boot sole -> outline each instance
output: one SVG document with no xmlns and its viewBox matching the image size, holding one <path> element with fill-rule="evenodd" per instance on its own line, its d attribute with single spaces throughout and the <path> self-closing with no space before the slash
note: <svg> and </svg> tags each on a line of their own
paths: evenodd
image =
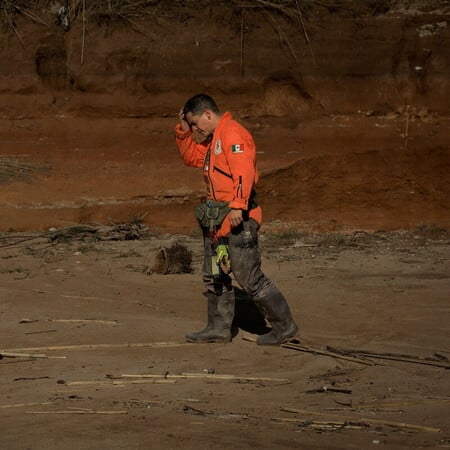
<svg viewBox="0 0 450 450">
<path fill-rule="evenodd" d="M 279 346 L 285 343 L 297 338 L 299 330 L 297 326 L 295 330 L 295 331 L 285 336 L 281 339 L 278 341 L 276 341 L 268 343 L 263 342 L 256 340 L 257 345 L 264 346 Z M 260 337 L 263 339 L 264 335 Z"/>
</svg>

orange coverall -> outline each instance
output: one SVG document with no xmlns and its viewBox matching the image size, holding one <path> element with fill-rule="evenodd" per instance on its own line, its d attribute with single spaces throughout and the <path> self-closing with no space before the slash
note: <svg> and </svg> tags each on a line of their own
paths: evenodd
<svg viewBox="0 0 450 450">
<path fill-rule="evenodd" d="M 259 205 L 249 211 L 249 200 L 255 185 L 258 180 L 258 173 L 256 167 L 256 154 L 254 141 L 250 133 L 241 125 L 233 119 L 230 113 L 226 111 L 221 118 L 215 129 L 212 140 L 206 143 L 196 143 L 192 138 L 192 134 L 190 130 L 183 131 L 179 123 L 175 128 L 176 143 L 179 152 L 187 166 L 203 168 L 203 175 L 207 186 L 208 198 L 218 201 L 227 201 L 232 209 L 240 209 L 248 212 L 248 217 L 253 219 L 260 225 L 262 220 L 262 211 Z M 226 236 L 232 230 L 228 216 L 217 231 L 216 237 Z"/>
</svg>

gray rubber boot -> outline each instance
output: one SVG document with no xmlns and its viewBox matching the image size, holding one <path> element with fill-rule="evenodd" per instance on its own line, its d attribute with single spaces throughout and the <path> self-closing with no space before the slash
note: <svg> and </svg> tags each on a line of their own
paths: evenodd
<svg viewBox="0 0 450 450">
<path fill-rule="evenodd" d="M 275 285 L 271 285 L 262 297 L 255 299 L 255 303 L 270 323 L 272 330 L 268 333 L 261 336 L 258 336 L 256 341 L 257 345 L 279 345 L 292 339 L 298 333 L 298 327 L 294 321 L 291 314 L 290 309 L 284 297 Z"/>
<path fill-rule="evenodd" d="M 208 306 L 208 322 L 206 328 L 200 332 L 196 332 L 186 335 L 186 339 L 188 342 L 199 343 L 230 342 L 232 338 L 231 331 L 232 322 L 234 317 L 235 303 L 235 297 L 234 290 L 230 290 L 221 295 L 217 295 L 211 292 L 207 292 Z"/>
</svg>

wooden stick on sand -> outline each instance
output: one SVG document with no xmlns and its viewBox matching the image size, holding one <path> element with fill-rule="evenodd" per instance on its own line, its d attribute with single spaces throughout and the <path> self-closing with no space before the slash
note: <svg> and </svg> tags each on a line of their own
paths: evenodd
<svg viewBox="0 0 450 450">
<path fill-rule="evenodd" d="M 364 418 L 338 415 L 298 409 L 284 407 L 280 409 L 286 412 L 302 414 L 306 415 L 311 415 L 334 418 L 342 420 L 346 420 L 358 423 L 366 423 L 372 425 L 384 426 L 415 431 L 430 432 L 437 433 L 441 431 L 439 428 L 418 425 L 400 422 L 396 422 L 379 419 Z"/>
<path fill-rule="evenodd" d="M 260 377 L 238 376 L 226 374 L 219 374 L 197 373 L 182 373 L 180 374 L 169 374 L 165 375 L 159 374 L 123 374 L 122 377 L 127 378 L 150 378 L 177 379 L 191 379 L 202 378 L 219 380 L 240 381 L 256 381 L 279 382 L 289 382 L 289 379 L 276 378 Z"/>
</svg>

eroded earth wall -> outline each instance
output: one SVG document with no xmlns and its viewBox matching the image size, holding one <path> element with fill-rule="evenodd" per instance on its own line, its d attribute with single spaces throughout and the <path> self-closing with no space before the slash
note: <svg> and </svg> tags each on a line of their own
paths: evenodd
<svg viewBox="0 0 450 450">
<path fill-rule="evenodd" d="M 98 112 L 102 114 L 150 115 L 185 98 L 186 93 L 213 89 L 225 95 L 240 95 L 247 98 L 250 112 L 278 116 L 289 114 L 340 113 L 359 111 L 397 111 L 409 106 L 445 115 L 449 112 L 450 30 L 448 1 L 386 2 L 341 2 L 329 7 L 313 2 L 297 10 L 291 6 L 294 2 L 273 2 L 278 8 L 263 7 L 264 2 L 242 2 L 243 8 L 232 2 L 186 2 L 157 2 L 153 9 L 128 13 L 126 9 L 68 9 L 68 27 L 59 22 L 58 10 L 64 2 L 49 3 L 48 7 L 37 11 L 23 8 L 10 11 L 10 20 L 3 19 L 0 43 L 0 113 L 4 116 L 27 115 L 54 110 Z"/>
</svg>

